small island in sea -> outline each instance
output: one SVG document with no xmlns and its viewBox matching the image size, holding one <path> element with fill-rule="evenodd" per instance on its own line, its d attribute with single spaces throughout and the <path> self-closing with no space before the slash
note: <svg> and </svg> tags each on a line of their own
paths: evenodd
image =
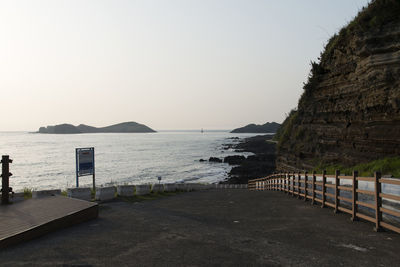
<svg viewBox="0 0 400 267">
<path fill-rule="evenodd" d="M 62 124 L 51 126 L 44 127 L 40 127 L 37 133 L 56 134 L 69 134 L 92 133 L 146 133 L 157 132 L 145 125 L 134 122 L 124 122 L 117 124 L 113 125 L 104 127 L 95 127 L 87 125 L 81 124 L 77 126 L 70 124 Z"/>
<path fill-rule="evenodd" d="M 278 129 L 280 126 L 280 124 L 275 122 L 268 122 L 262 125 L 250 124 L 249 124 L 243 127 L 232 130 L 231 133 L 276 133 Z"/>
</svg>

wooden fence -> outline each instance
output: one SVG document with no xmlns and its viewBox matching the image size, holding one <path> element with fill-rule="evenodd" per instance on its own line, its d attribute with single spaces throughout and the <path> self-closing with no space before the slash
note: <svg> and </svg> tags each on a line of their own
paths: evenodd
<svg viewBox="0 0 400 267">
<path fill-rule="evenodd" d="M 395 222 L 400 220 L 400 212 L 395 208 L 391 208 L 386 205 L 382 206 L 382 201 L 400 201 L 400 189 L 394 194 L 390 194 L 386 192 L 382 192 L 383 185 L 396 186 L 400 186 L 400 179 L 381 178 L 381 173 L 376 172 L 374 177 L 359 177 L 355 170 L 352 176 L 344 176 L 340 175 L 340 171 L 336 171 L 336 175 L 327 175 L 326 172 L 317 175 L 314 171 L 310 176 L 307 172 L 303 173 L 280 173 L 257 179 L 249 180 L 248 185 L 249 190 L 269 190 L 280 191 L 296 197 L 301 198 L 305 201 L 310 200 L 311 204 L 320 203 L 322 208 L 327 206 L 333 208 L 335 213 L 342 212 L 350 214 L 353 221 L 360 219 L 366 220 L 375 224 L 374 230 L 379 231 L 383 228 L 400 233 L 400 227 L 395 226 Z M 392 220 L 383 221 L 383 214 L 387 217 Z M 366 189 L 359 185 L 361 181 Z M 368 200 L 370 197 L 369 203 L 361 200 Z M 367 190 L 369 186 L 373 190 Z"/>
</svg>

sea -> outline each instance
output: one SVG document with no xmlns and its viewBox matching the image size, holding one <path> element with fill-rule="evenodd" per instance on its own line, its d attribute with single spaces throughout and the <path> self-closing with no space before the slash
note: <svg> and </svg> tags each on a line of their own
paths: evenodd
<svg viewBox="0 0 400 267">
<path fill-rule="evenodd" d="M 175 131 L 162 131 L 154 133 L 105 133 L 83 134 L 43 134 L 24 132 L 0 132 L 0 155 L 9 155 L 13 161 L 10 165 L 10 172 L 14 175 L 10 176 L 10 185 L 16 193 L 27 188 L 32 190 L 63 189 L 76 187 L 76 167 L 75 148 L 95 147 L 95 174 L 96 186 L 127 184 L 135 184 L 158 183 L 158 177 L 161 177 L 161 183 L 180 182 L 207 183 L 215 183 L 224 180 L 232 167 L 225 163 L 200 162 L 199 160 L 214 157 L 222 158 L 229 155 L 250 155 L 251 153 L 236 152 L 232 149 L 224 150 L 223 144 L 231 144 L 239 140 L 234 137 L 244 138 L 254 136 L 258 134 L 234 134 L 227 131 Z M 79 181 L 79 186 L 92 186 L 92 176 L 80 176 Z"/>
</svg>

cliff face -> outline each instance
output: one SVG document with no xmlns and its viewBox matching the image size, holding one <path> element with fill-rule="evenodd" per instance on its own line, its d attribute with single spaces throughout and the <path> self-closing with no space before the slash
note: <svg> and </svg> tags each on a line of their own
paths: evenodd
<svg viewBox="0 0 400 267">
<path fill-rule="evenodd" d="M 400 155 L 400 0 L 378 0 L 373 2 L 366 8 L 346 27 L 341 30 L 339 34 L 332 37 L 321 56 L 320 63 L 312 63 L 312 68 L 308 81 L 304 86 L 304 92 L 299 102 L 297 111 L 293 111 L 284 123 L 278 134 L 277 169 L 311 169 L 319 164 L 340 164 L 349 166 L 381 158 Z"/>
</svg>

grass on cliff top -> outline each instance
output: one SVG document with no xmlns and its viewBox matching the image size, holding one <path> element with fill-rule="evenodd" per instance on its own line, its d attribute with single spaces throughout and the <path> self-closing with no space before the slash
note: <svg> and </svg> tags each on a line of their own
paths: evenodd
<svg viewBox="0 0 400 267">
<path fill-rule="evenodd" d="M 375 171 L 379 171 L 383 175 L 391 175 L 397 178 L 400 178 L 400 157 L 394 157 L 390 158 L 386 158 L 378 160 L 373 161 L 368 163 L 359 164 L 351 167 L 345 167 L 342 165 L 327 165 L 319 164 L 314 170 L 321 174 L 323 170 L 327 170 L 327 174 L 335 174 L 335 170 L 340 170 L 341 174 L 352 175 L 353 170 L 357 170 L 359 176 L 369 177 L 373 177 Z"/>
</svg>

